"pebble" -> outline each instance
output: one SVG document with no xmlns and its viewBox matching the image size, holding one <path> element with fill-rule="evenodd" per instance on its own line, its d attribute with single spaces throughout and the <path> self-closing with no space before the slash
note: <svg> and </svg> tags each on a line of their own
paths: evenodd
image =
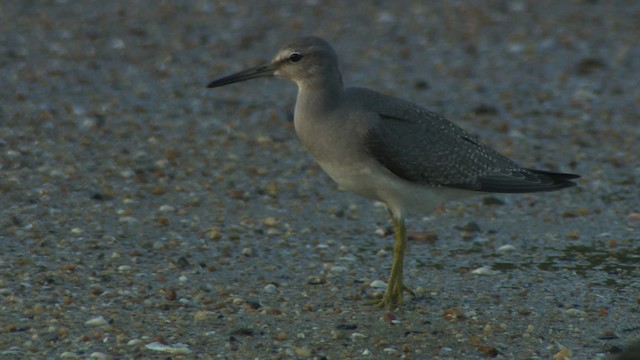
<svg viewBox="0 0 640 360">
<path fill-rule="evenodd" d="M 295 348 L 294 349 L 295 355 L 301 357 L 307 357 L 311 356 L 311 351 L 309 348 L 305 347 L 297 347 Z"/>
<path fill-rule="evenodd" d="M 101 326 L 106 325 L 109 323 L 101 316 L 97 316 L 85 322 L 85 325 L 90 326 Z"/>
<path fill-rule="evenodd" d="M 570 360 L 571 358 L 571 352 L 566 348 L 562 348 L 562 349 L 555 354 L 554 353 L 553 360 Z"/>
<path fill-rule="evenodd" d="M 384 281 L 380 280 L 375 280 L 370 283 L 370 287 L 375 288 L 380 288 L 380 289 L 388 287 L 387 286 L 387 285 Z"/>
<path fill-rule="evenodd" d="M 263 220 L 263 224 L 268 227 L 273 227 L 277 225 L 278 224 L 278 220 L 274 217 L 268 217 Z"/>
<path fill-rule="evenodd" d="M 480 236 L 476 236 L 478 237 L 473 238 L 473 243 L 479 245 L 486 245 L 489 241 L 490 240 L 486 237 Z"/>
<path fill-rule="evenodd" d="M 587 315 L 585 311 L 578 309 L 571 308 L 573 309 L 568 309 L 564 311 L 565 315 L 567 315 L 573 317 L 584 317 Z"/>
<path fill-rule="evenodd" d="M 273 293 L 277 292 L 277 287 L 273 284 L 268 284 L 262 289 L 267 293 Z"/>
<path fill-rule="evenodd" d="M 489 266 L 483 266 L 472 271 L 471 273 L 477 275 L 482 275 L 491 276 L 499 274 L 499 271 L 492 270 Z"/>
<path fill-rule="evenodd" d="M 509 244 L 501 246 L 495 250 L 497 250 L 497 252 L 501 252 L 503 253 L 507 252 L 511 252 L 515 250 L 516 250 L 515 246 Z"/>
<path fill-rule="evenodd" d="M 131 225 L 137 223 L 139 220 L 137 218 L 130 216 L 119 217 L 119 222 L 122 224 L 127 224 Z"/>
<path fill-rule="evenodd" d="M 160 212 L 171 212 L 175 211 L 175 208 L 173 206 L 169 205 L 161 205 L 159 209 Z"/>
<path fill-rule="evenodd" d="M 347 271 L 347 268 L 344 266 L 333 266 L 330 268 L 331 272 L 340 273 Z"/>
<path fill-rule="evenodd" d="M 399 351 L 393 348 L 387 348 L 383 349 L 383 352 L 389 355 L 395 355 L 399 354 Z"/>
<path fill-rule="evenodd" d="M 145 344 L 145 348 L 156 351 L 165 352 L 173 354 L 189 354 L 193 352 L 186 346 L 188 345 L 180 344 L 168 345 L 157 342 L 153 342 L 146 345 Z"/>
</svg>

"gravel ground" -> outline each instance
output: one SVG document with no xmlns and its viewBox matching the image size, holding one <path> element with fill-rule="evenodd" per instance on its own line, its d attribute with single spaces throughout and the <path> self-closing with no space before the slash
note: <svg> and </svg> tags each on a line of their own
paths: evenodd
<svg viewBox="0 0 640 360">
<path fill-rule="evenodd" d="M 4 359 L 248 359 L 259 358 L 370 359 L 403 357 L 413 359 L 606 359 L 640 336 L 640 198 L 638 185 L 640 144 L 640 1 L 518 1 L 448 2 L 399 1 L 391 5 L 313 0 L 286 3 L 275 1 L 7 1 L 0 4 L 0 355 Z M 261 80 L 213 90 L 204 89 L 209 80 L 268 60 L 286 39 L 308 33 L 326 37 L 337 49 L 347 84 L 364 86 L 413 100 L 444 115 L 526 166 L 583 174 L 579 187 L 556 193 L 516 196 L 487 196 L 446 204 L 446 210 L 408 222 L 411 237 L 405 267 L 406 282 L 417 291 L 400 309 L 386 311 L 364 304 L 381 289 L 369 286 L 388 276 L 393 242 L 384 208 L 341 191 L 313 162 L 295 136 L 291 120 L 296 86 L 281 80 Z"/>
</svg>

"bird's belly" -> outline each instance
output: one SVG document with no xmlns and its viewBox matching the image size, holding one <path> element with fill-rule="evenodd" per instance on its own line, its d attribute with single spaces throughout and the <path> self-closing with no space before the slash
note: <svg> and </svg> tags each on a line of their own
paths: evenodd
<svg viewBox="0 0 640 360">
<path fill-rule="evenodd" d="M 393 211 L 397 213 L 414 212 L 425 215 L 431 213 L 442 203 L 448 200 L 464 198 L 473 194 L 469 191 L 440 187 L 432 187 L 411 183 L 394 175 L 378 164 L 334 164 L 323 162 L 318 162 L 324 171 L 343 188 L 363 197 L 383 202 Z"/>
<path fill-rule="evenodd" d="M 354 193 L 366 198 L 380 201 L 384 201 L 379 196 L 375 184 L 376 180 L 372 173 L 371 169 L 365 166 L 351 165 L 339 165 L 323 162 L 319 162 L 319 164 L 324 171 L 339 185 L 343 188 Z"/>
</svg>

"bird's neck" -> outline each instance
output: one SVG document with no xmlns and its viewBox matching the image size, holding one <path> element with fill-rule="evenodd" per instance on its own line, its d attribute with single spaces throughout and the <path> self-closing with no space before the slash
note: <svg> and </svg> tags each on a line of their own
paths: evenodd
<svg viewBox="0 0 640 360">
<path fill-rule="evenodd" d="M 344 94 L 344 89 L 341 77 L 339 73 L 333 76 L 314 79 L 311 81 L 307 81 L 297 84 L 299 88 L 296 105 L 296 110 L 305 109 L 309 112 L 312 108 L 314 112 L 330 111 L 340 105 Z"/>
</svg>

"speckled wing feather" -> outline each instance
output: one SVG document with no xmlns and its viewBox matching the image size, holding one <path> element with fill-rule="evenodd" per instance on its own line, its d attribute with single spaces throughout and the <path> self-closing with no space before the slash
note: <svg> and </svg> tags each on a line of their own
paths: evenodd
<svg viewBox="0 0 640 360">
<path fill-rule="evenodd" d="M 382 97 L 378 93 L 385 106 L 378 106 L 379 102 L 368 103 L 368 108 L 380 115 L 380 122 L 369 128 L 365 138 L 365 146 L 368 153 L 394 174 L 399 177 L 417 184 L 436 187 L 441 186 L 488 192 L 527 192 L 550 191 L 576 185 L 567 179 L 579 177 L 571 174 L 562 174 L 523 168 L 496 151 L 480 143 L 461 128 L 437 114 L 409 102 L 394 98 Z"/>
</svg>

